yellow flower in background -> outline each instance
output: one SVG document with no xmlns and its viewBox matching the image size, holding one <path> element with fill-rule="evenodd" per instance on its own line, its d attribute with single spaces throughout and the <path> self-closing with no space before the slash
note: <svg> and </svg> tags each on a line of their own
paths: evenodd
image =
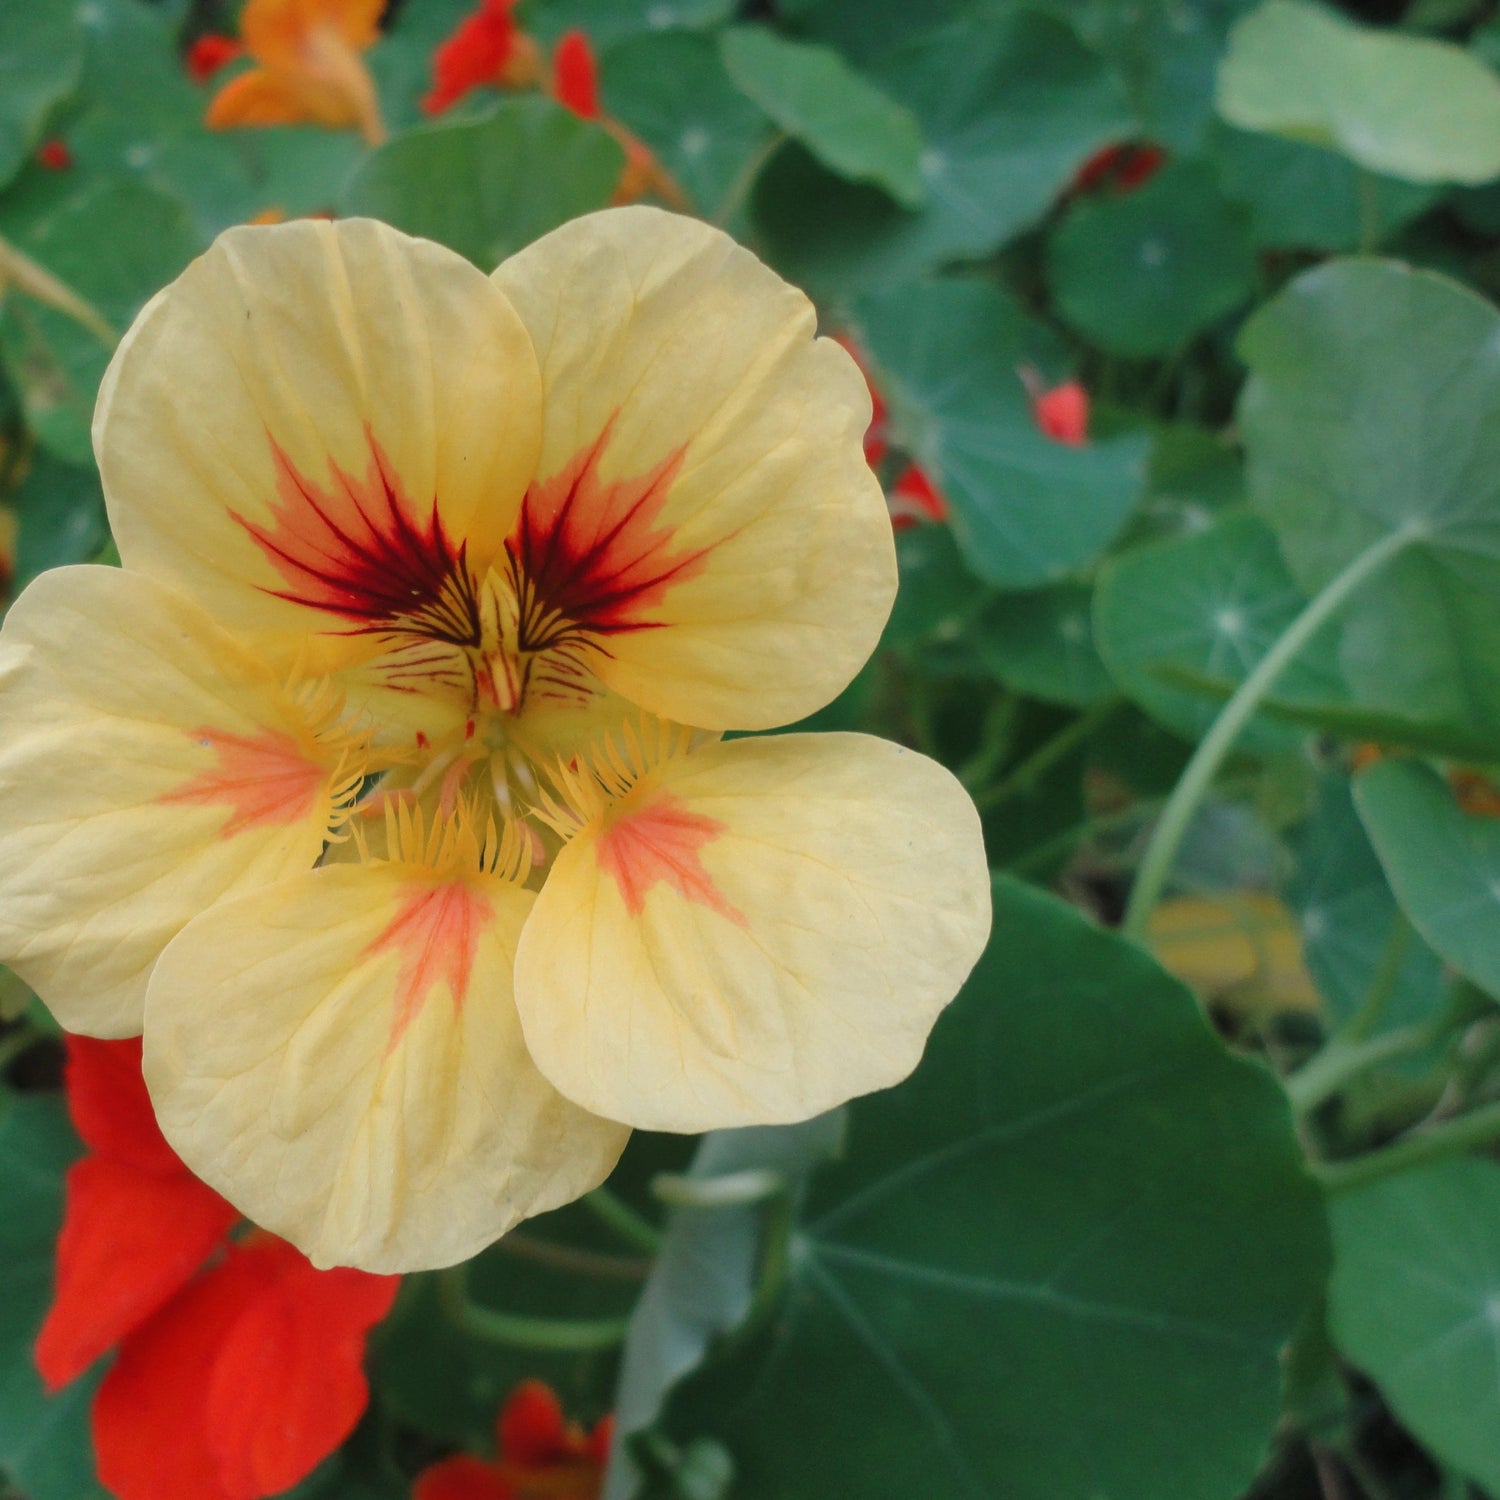
<svg viewBox="0 0 1500 1500">
<path fill-rule="evenodd" d="M 722 739 L 796 721 L 836 696 L 873 649 L 895 593 L 893 544 L 881 490 L 862 457 L 870 398 L 853 360 L 815 330 L 810 303 L 717 229 L 640 206 L 574 220 L 485 276 L 455 254 L 366 220 L 233 229 L 144 311 L 115 356 L 100 395 L 94 438 L 123 569 L 61 569 L 30 587 L 0 633 L 0 952 L 76 1031 L 145 1035 L 145 1070 L 166 1136 L 198 1175 L 316 1260 L 394 1272 L 463 1260 L 521 1219 L 586 1192 L 608 1175 L 631 1127 L 686 1131 L 801 1119 L 906 1076 L 988 935 L 988 883 L 976 809 L 946 769 L 896 745 L 853 733 Z"/>
<path fill-rule="evenodd" d="M 329 128 L 358 128 L 370 144 L 385 139 L 375 84 L 361 54 L 377 41 L 384 0 L 248 0 L 240 16 L 241 41 L 256 65 L 223 85 L 210 104 L 206 123 L 215 129 L 308 123 Z"/>
</svg>

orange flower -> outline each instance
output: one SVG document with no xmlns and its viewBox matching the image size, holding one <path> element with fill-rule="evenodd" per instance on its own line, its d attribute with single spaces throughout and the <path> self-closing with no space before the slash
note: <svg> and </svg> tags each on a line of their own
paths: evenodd
<svg viewBox="0 0 1500 1500">
<path fill-rule="evenodd" d="M 642 141 L 603 111 L 599 96 L 597 62 L 585 34 L 575 28 L 558 40 L 553 59 L 553 97 L 580 118 L 596 121 L 618 141 L 626 153 L 626 164 L 612 201 L 617 204 L 626 204 L 652 194 L 678 208 L 687 206 L 682 191 Z"/>
<path fill-rule="evenodd" d="M 119 1350 L 94 1402 L 92 1427 L 101 1480 L 120 1500 L 160 1500 L 164 1495 L 204 1500 L 255 1500 L 295 1485 L 345 1439 L 368 1402 L 362 1366 L 366 1332 L 389 1311 L 398 1280 L 349 1270 L 319 1272 L 291 1244 L 258 1232 L 239 1242 L 228 1239 L 239 1213 L 183 1166 L 159 1131 L 141 1073 L 141 1042 L 69 1037 L 66 1079 L 70 1114 L 89 1152 L 67 1172 L 65 1220 L 57 1248 L 57 1294 L 36 1342 L 35 1362 L 53 1391 L 77 1377 L 113 1346 Z"/>
<path fill-rule="evenodd" d="M 420 106 L 427 115 L 441 114 L 478 87 L 525 88 L 537 82 L 541 75 L 541 53 L 534 40 L 517 26 L 512 15 L 517 0 L 481 0 L 480 4 L 437 49 L 433 58 L 434 84 Z"/>
<path fill-rule="evenodd" d="M 383 0 L 248 0 L 240 19 L 243 46 L 258 65 L 227 82 L 212 101 L 206 119 L 211 128 L 311 123 L 329 128 L 357 127 L 372 145 L 385 138 L 374 82 L 360 54 L 377 39 Z"/>
<path fill-rule="evenodd" d="M 541 1380 L 527 1380 L 516 1388 L 500 1412 L 497 1423 L 498 1462 L 487 1462 L 470 1455 L 457 1455 L 429 1467 L 415 1481 L 412 1500 L 598 1500 L 612 1436 L 613 1419 L 607 1415 L 587 1433 L 576 1423 L 567 1422 L 556 1394 Z"/>
</svg>

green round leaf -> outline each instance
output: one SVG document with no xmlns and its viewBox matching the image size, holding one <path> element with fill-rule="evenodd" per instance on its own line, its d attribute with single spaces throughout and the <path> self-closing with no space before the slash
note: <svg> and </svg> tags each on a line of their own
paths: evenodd
<svg viewBox="0 0 1500 1500">
<path fill-rule="evenodd" d="M 1060 313 L 1091 341 L 1113 352 L 1136 357 L 1171 354 L 1204 328 L 1248 300 L 1254 286 L 1254 258 L 1245 211 L 1221 197 L 1212 170 L 1199 162 L 1171 165 L 1130 195 L 1081 199 L 1052 238 L 1048 260 L 1049 278 Z"/>
<path fill-rule="evenodd" d="M 1190 739 L 1198 739 L 1214 721 L 1229 693 L 1246 678 L 1307 602 L 1288 573 L 1269 528 L 1255 515 L 1234 511 L 1205 532 L 1144 545 L 1114 557 L 1100 573 L 1095 598 L 1095 631 L 1099 650 L 1117 685 L 1157 721 Z M 1282 676 L 1277 688 L 1285 699 L 1337 697 L 1342 688 L 1328 662 L 1329 639 L 1326 630 Z M 1247 726 L 1240 742 L 1246 749 L 1270 751 L 1288 744 L 1288 730 L 1258 719 Z M 1223 692 L 1204 691 L 1221 684 Z"/>
<path fill-rule="evenodd" d="M 611 48 L 602 60 L 601 87 L 605 108 L 645 142 L 695 205 L 705 216 L 719 216 L 742 174 L 771 133 L 764 113 L 739 92 L 726 72 L 717 47 L 708 37 L 681 31 L 635 36 Z"/>
<path fill-rule="evenodd" d="M 1352 251 L 1382 243 L 1432 205 L 1439 194 L 1434 188 L 1364 172 L 1347 158 L 1323 147 L 1280 137 L 1222 127 L 1213 137 L 1213 158 L 1220 172 L 1224 195 L 1250 209 L 1252 238 L 1258 246 L 1328 251 Z"/>
<path fill-rule="evenodd" d="M 1146 439 L 1133 435 L 1072 447 L 1049 440 L 1037 428 L 1018 367 L 1035 361 L 1046 337 L 999 288 L 988 282 L 957 280 L 916 284 L 862 297 L 855 311 L 860 340 L 878 369 L 877 379 L 894 410 L 902 441 L 914 452 L 950 503 L 954 534 L 970 568 L 987 582 L 1013 590 L 1038 587 L 1088 565 L 1102 553 L 1124 523 L 1139 494 L 1144 476 Z"/>
<path fill-rule="evenodd" d="M 1374 1379 L 1402 1423 L 1437 1456 L 1492 1492 L 1500 1490 L 1500 1209 L 1500 1165 L 1470 1158 L 1423 1168 L 1333 1199 L 1330 1211 L 1336 1260 L 1329 1290 L 1330 1329 L 1342 1353 Z"/>
<path fill-rule="evenodd" d="M 1212 114 L 1217 67 L 1232 23 L 1253 5 L 1254 0 L 1135 0 L 1128 5 L 1116 0 L 1042 0 L 1042 5 L 1073 24 L 1088 43 L 1101 53 L 1125 81 L 1143 134 L 1180 152 L 1196 152 Z"/>
<path fill-rule="evenodd" d="M 53 111 L 71 95 L 79 83 L 84 67 L 84 37 L 72 0 L 15 0 L 0 6 L 0 186 L 14 176 L 37 145 Z"/>
<path fill-rule="evenodd" d="M 1492 995 L 1500 996 L 1500 821 L 1464 815 L 1441 777 L 1416 762 L 1388 760 L 1371 767 L 1356 783 L 1356 797 L 1361 817 L 1398 900 L 1414 926 L 1441 957 Z"/>
<path fill-rule="evenodd" d="M 378 217 L 404 230 L 446 244 L 488 271 L 510 254 L 575 216 L 607 205 L 624 167 L 624 151 L 600 125 L 580 119 L 548 99 L 530 97 L 504 101 L 484 117 L 416 128 L 393 138 L 366 157 L 344 190 L 343 212 Z"/>
<path fill-rule="evenodd" d="M 1114 685 L 1099 655 L 1093 639 L 1091 587 L 1078 583 L 1064 583 L 1036 592 L 1006 594 L 992 601 L 980 618 L 976 632 L 980 656 L 1002 682 L 1015 691 L 1042 701 L 1083 708 L 1110 694 Z"/>
<path fill-rule="evenodd" d="M 802 143 L 815 158 L 844 179 L 874 183 L 908 209 L 920 208 L 926 193 L 919 168 L 923 142 L 914 116 L 853 70 L 834 49 L 782 38 L 766 28 L 738 27 L 724 32 L 719 43 L 723 61 L 736 86 L 768 115 L 785 134 Z"/>
<path fill-rule="evenodd" d="M 96 180 L 22 237 L 18 248 L 89 303 L 114 330 L 123 333 L 142 305 L 204 248 L 203 238 L 182 200 L 135 180 Z M 13 292 L 0 315 L 0 352 L 24 396 L 28 418 L 42 444 L 67 463 L 93 470 L 90 428 L 97 390 L 112 351 L 99 335 L 52 307 Z"/>
<path fill-rule="evenodd" d="M 820 290 L 903 280 L 954 259 L 983 256 L 1038 220 L 1083 162 L 1103 144 L 1128 132 L 1129 115 L 1120 85 L 1064 24 L 1025 10 L 980 15 L 932 32 L 877 56 L 866 68 L 872 81 L 915 116 L 926 144 L 920 163 L 927 203 L 919 213 L 904 209 L 875 187 L 844 181 L 821 167 L 802 148 L 788 148 L 775 157 L 758 183 L 753 207 L 773 261 L 798 283 Z"/>
<path fill-rule="evenodd" d="M 1500 316 L 1490 304 L 1443 277 L 1386 262 L 1330 262 L 1300 277 L 1245 325 L 1238 350 L 1253 372 L 1239 406 L 1252 500 L 1274 525 L 1292 573 L 1310 596 L 1367 550 L 1398 533 L 1408 538 L 1404 550 L 1360 587 L 1342 608 L 1338 654 L 1343 676 L 1359 705 L 1466 728 L 1493 739 L 1500 734 L 1500 362 Z"/>
<path fill-rule="evenodd" d="M 901 647 L 928 641 L 943 643 L 957 641 L 990 594 L 965 567 L 949 527 L 936 524 L 919 524 L 896 534 L 896 545 L 900 576 L 898 595 L 882 638 L 884 644 Z"/>
<path fill-rule="evenodd" d="M 1327 775 L 1321 780 L 1314 814 L 1293 838 L 1297 870 L 1287 890 L 1288 901 L 1299 917 L 1305 962 L 1335 1022 L 1352 1017 L 1376 980 L 1399 917 L 1397 903 L 1356 810 L 1350 785 L 1344 776 Z M 1440 961 L 1429 946 L 1413 934 L 1381 1019 L 1381 1030 L 1431 1019 L 1444 995 Z"/>
<path fill-rule="evenodd" d="M 803 1500 L 839 1495 L 929 1495 L 1008 1500 L 1223 1500 L 1242 1491 L 1260 1462 L 1280 1408 L 1279 1352 L 1320 1287 L 1328 1253 L 1320 1197 L 1306 1176 L 1282 1091 L 1262 1068 L 1230 1057 L 1208 1029 L 1191 995 L 1148 957 L 1047 895 L 1006 880 L 997 881 L 995 935 L 963 994 L 939 1023 L 918 1073 L 900 1088 L 853 1103 L 844 1159 L 817 1174 L 791 1252 L 789 1297 L 763 1338 L 708 1368 L 679 1394 L 672 1419 L 684 1435 L 711 1428 L 731 1447 L 745 1492 Z"/>
<path fill-rule="evenodd" d="M 1325 7 L 1300 0 L 1267 0 L 1235 28 L 1218 79 L 1218 107 L 1225 120 L 1244 129 L 1273 133 L 1337 149 L 1367 169 L 1416 182 L 1484 183 L 1500 175 L 1500 78 L 1475 55 L 1447 42 L 1358 26 Z"/>
<path fill-rule="evenodd" d="M 525 12 L 526 24 L 545 40 L 551 41 L 568 29 L 581 29 L 599 47 L 643 33 L 662 33 L 677 29 L 706 29 L 728 19 L 735 10 L 734 0 L 532 0 Z"/>
</svg>

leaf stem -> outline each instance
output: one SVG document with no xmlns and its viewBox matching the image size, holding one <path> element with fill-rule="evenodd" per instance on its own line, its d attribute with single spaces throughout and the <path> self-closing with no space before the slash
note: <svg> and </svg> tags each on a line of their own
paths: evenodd
<svg viewBox="0 0 1500 1500">
<path fill-rule="evenodd" d="M 1193 754 L 1167 802 L 1145 850 L 1132 890 L 1122 926 L 1124 935 L 1140 943 L 1150 915 L 1163 890 L 1181 844 L 1194 815 L 1243 728 L 1284 671 L 1348 597 L 1412 541 L 1415 531 L 1407 527 L 1386 535 L 1357 555 L 1304 607 L 1228 701 Z"/>
<path fill-rule="evenodd" d="M 29 1022 L 22 1020 L 17 1026 L 0 1037 L 0 1073 L 4 1072 L 11 1064 L 42 1038 L 42 1032 Z"/>
<path fill-rule="evenodd" d="M 784 131 L 776 130 L 745 161 L 727 189 L 714 214 L 712 222 L 717 227 L 726 227 L 747 198 L 759 174 L 769 161 L 791 138 Z"/>
<path fill-rule="evenodd" d="M 1036 783 L 1055 765 L 1086 741 L 1125 704 L 1123 698 L 1111 697 L 1100 701 L 1076 717 L 1027 756 L 1003 779 L 992 788 L 975 796 L 974 801 L 981 811 L 987 811 L 1014 797 L 1034 790 Z"/>
<path fill-rule="evenodd" d="M 1414 932 L 1410 922 L 1398 906 L 1393 912 L 1390 928 L 1369 988 L 1354 1012 L 1338 1034 L 1338 1040 L 1361 1041 L 1370 1036 L 1382 1019 L 1398 985 L 1410 951 Z"/>
<path fill-rule="evenodd" d="M 584 1196 L 582 1202 L 599 1220 L 611 1228 L 624 1241 L 653 1256 L 662 1248 L 663 1234 L 647 1219 L 606 1188 L 600 1186 Z"/>
<path fill-rule="evenodd" d="M 782 1175 L 768 1168 L 752 1168 L 715 1177 L 694 1177 L 683 1174 L 662 1173 L 653 1178 L 651 1185 L 653 1195 L 669 1206 L 714 1209 L 752 1205 L 772 1199 L 785 1192 L 787 1184 Z"/>
<path fill-rule="evenodd" d="M 446 1317 L 460 1331 L 483 1342 L 533 1350 L 564 1352 L 585 1352 L 615 1347 L 625 1340 L 630 1318 L 579 1319 L 551 1318 L 507 1313 L 476 1304 L 468 1296 L 466 1266 L 460 1265 L 437 1273 L 439 1301 Z"/>
<path fill-rule="evenodd" d="M 1328 1194 L 1338 1194 L 1361 1188 L 1420 1166 L 1448 1159 L 1500 1140 L 1500 1100 L 1461 1117 L 1407 1136 L 1390 1145 L 1350 1160 L 1314 1164 L 1311 1169 Z"/>
<path fill-rule="evenodd" d="M 1345 1086 L 1352 1078 L 1382 1063 L 1430 1048 L 1440 1038 L 1429 1023 L 1394 1030 L 1382 1036 L 1364 1042 L 1336 1037 L 1305 1065 L 1283 1083 L 1297 1115 L 1307 1115 Z"/>
</svg>

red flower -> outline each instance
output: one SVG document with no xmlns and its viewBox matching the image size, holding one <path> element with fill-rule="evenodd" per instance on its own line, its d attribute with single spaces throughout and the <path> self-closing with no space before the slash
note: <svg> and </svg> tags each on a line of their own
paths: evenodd
<svg viewBox="0 0 1500 1500">
<path fill-rule="evenodd" d="M 65 1220 L 58 1244 L 56 1296 L 37 1340 L 36 1363 L 50 1389 L 70 1381 L 116 1343 L 120 1351 L 95 1397 L 93 1431 L 101 1480 L 122 1500 L 252 1500 L 284 1490 L 305 1476 L 349 1434 L 368 1401 L 362 1366 L 365 1333 L 389 1311 L 398 1280 L 345 1269 L 319 1273 L 291 1245 L 259 1232 L 236 1244 L 227 1239 L 238 1212 L 185 1169 L 159 1131 L 140 1072 L 140 1042 L 68 1037 L 67 1082 L 70 1112 L 89 1153 L 67 1173 Z"/>
<path fill-rule="evenodd" d="M 600 119 L 601 111 L 598 91 L 597 64 L 584 32 L 574 29 L 559 39 L 553 55 L 553 92 L 557 100 L 576 115 L 586 119 Z"/>
<path fill-rule="evenodd" d="M 73 158 L 70 150 L 64 141 L 58 138 L 54 138 L 41 143 L 36 152 L 36 159 L 40 165 L 50 170 L 59 171 L 69 169 L 73 164 Z"/>
<path fill-rule="evenodd" d="M 519 88 L 537 81 L 541 70 L 540 54 L 533 40 L 516 25 L 511 13 L 518 0 L 482 0 L 478 9 L 467 17 L 437 49 L 433 57 L 434 85 L 422 102 L 422 110 L 430 116 L 444 112 L 476 88 L 487 86 Z"/>
<path fill-rule="evenodd" d="M 911 464 L 899 475 L 888 496 L 888 507 L 891 513 L 893 527 L 899 531 L 919 523 L 945 521 L 948 517 L 947 502 L 925 471 L 919 465 Z"/>
<path fill-rule="evenodd" d="M 613 1431 L 613 1419 L 607 1416 L 586 1433 L 578 1424 L 567 1422 L 556 1394 L 540 1380 L 528 1380 L 516 1388 L 497 1416 L 498 1462 L 486 1462 L 470 1455 L 455 1456 L 429 1467 L 415 1481 L 412 1500 L 554 1500 L 598 1500 Z"/>
<path fill-rule="evenodd" d="M 1071 446 L 1082 446 L 1087 443 L 1090 408 L 1090 399 L 1084 387 L 1078 381 L 1069 381 L 1050 390 L 1039 390 L 1032 393 L 1033 414 L 1037 425 L 1044 435 L 1056 442 Z"/>
<path fill-rule="evenodd" d="M 1166 151 L 1151 143 L 1120 143 L 1107 146 L 1089 158 L 1077 172 L 1069 189 L 1070 193 L 1085 194 L 1107 186 L 1120 193 L 1128 193 L 1142 186 L 1156 173 L 1166 160 Z"/>
<path fill-rule="evenodd" d="M 241 42 L 229 36 L 210 33 L 199 36 L 189 46 L 185 60 L 186 70 L 195 83 L 203 83 L 224 66 L 243 55 L 244 48 Z"/>
<path fill-rule="evenodd" d="M 652 193 L 679 209 L 687 206 L 680 188 L 643 142 L 603 110 L 599 95 L 597 62 L 584 32 L 573 28 L 560 38 L 553 53 L 552 97 L 577 116 L 598 122 L 624 148 L 626 163 L 612 200 L 616 204 L 631 203 Z"/>
</svg>

